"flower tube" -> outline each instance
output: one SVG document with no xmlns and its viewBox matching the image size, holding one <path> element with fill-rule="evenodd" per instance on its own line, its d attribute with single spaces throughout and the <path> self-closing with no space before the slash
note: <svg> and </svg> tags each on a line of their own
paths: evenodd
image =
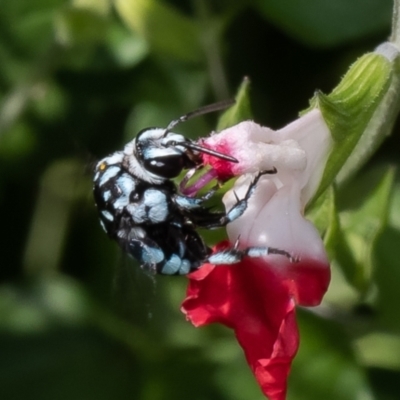
<svg viewBox="0 0 400 400">
<path fill-rule="evenodd" d="M 272 400 L 284 400 L 286 393 L 286 382 L 292 360 L 298 348 L 299 338 L 295 315 L 295 305 L 314 306 L 319 304 L 328 286 L 330 278 L 329 264 L 320 235 L 314 226 L 304 218 L 304 209 L 318 187 L 332 143 L 330 132 L 319 110 L 315 109 L 277 132 L 250 121 L 246 121 L 203 140 L 202 145 L 235 157 L 239 162 L 235 164 L 204 155 L 204 161 L 221 181 L 234 176 L 240 176 L 231 190 L 227 192 L 223 199 L 226 209 L 230 208 L 238 198 L 242 198 L 257 171 L 277 169 L 277 174 L 265 175 L 261 178 L 244 214 L 227 227 L 229 241 L 216 245 L 216 250 L 230 246 L 240 237 L 240 248 L 255 246 L 275 247 L 295 255 L 300 260 L 295 263 L 280 255 L 271 255 L 261 258 L 247 258 L 235 265 L 215 267 L 209 263 L 191 275 L 187 295 L 182 308 L 188 318 L 196 327 L 213 322 L 219 322 L 233 329 L 251 368 L 264 393 Z"/>
</svg>

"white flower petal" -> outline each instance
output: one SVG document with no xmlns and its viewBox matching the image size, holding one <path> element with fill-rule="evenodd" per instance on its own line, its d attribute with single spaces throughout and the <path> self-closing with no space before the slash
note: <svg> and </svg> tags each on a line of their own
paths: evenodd
<svg viewBox="0 0 400 400">
<path fill-rule="evenodd" d="M 259 246 L 274 247 L 287 251 L 296 256 L 312 258 L 327 263 L 327 259 L 322 241 L 318 232 L 314 226 L 304 218 L 300 201 L 300 188 L 298 184 L 286 185 L 278 189 L 270 179 L 262 177 L 255 192 L 249 201 L 248 208 L 243 216 L 228 225 L 227 230 L 230 241 L 234 243 L 239 236 L 242 246 Z M 235 201 L 232 191 L 236 192 L 240 198 L 246 191 L 250 181 L 248 177 L 238 182 L 240 186 L 234 186 L 232 190 L 225 195 L 223 201 L 228 210 Z M 288 261 L 280 256 L 267 256 L 275 258 L 274 265 Z"/>
<path fill-rule="evenodd" d="M 245 121 L 223 131 L 208 138 L 203 142 L 209 147 L 231 155 L 240 161 L 230 167 L 234 175 L 242 175 L 248 173 L 254 173 L 258 171 L 277 169 L 281 184 L 286 184 L 287 177 L 295 178 L 300 185 L 301 191 L 301 202 L 303 206 L 310 200 L 317 189 L 322 176 L 328 153 L 332 145 L 332 139 L 328 128 L 319 110 L 315 109 L 280 130 L 276 131 L 261 126 L 252 121 Z"/>
<path fill-rule="evenodd" d="M 248 207 L 243 216 L 228 225 L 227 230 L 231 242 L 235 242 L 239 236 L 241 246 L 260 246 L 273 247 L 287 251 L 296 256 L 312 258 L 321 261 L 326 265 L 328 262 L 322 241 L 317 230 L 303 215 L 305 205 L 317 190 L 332 143 L 330 132 L 319 110 L 313 110 L 284 128 L 276 132 L 258 125 L 251 121 L 244 122 L 207 139 L 207 145 L 217 149 L 223 142 L 223 147 L 229 148 L 229 154 L 237 158 L 239 162 L 236 167 L 243 175 L 237 180 L 234 186 L 223 198 L 227 211 L 236 203 L 236 196 L 243 199 L 257 171 L 277 169 L 277 173 L 261 177 L 253 194 L 248 203 Z M 283 256 L 271 255 L 274 259 L 274 265 L 288 262 Z"/>
<path fill-rule="evenodd" d="M 310 200 L 318 188 L 324 169 L 327 159 L 329 151 L 332 147 L 333 141 L 329 129 L 324 120 L 321 113 L 318 109 L 314 109 L 300 118 L 276 132 L 281 136 L 282 140 L 289 139 L 296 140 L 300 147 L 306 152 L 307 164 L 306 168 L 301 177 L 302 203 L 304 206 Z"/>
</svg>

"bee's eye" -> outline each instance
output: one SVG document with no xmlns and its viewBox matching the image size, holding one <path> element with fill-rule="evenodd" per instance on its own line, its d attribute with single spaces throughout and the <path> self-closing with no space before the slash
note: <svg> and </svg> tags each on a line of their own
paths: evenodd
<svg viewBox="0 0 400 400">
<path fill-rule="evenodd" d="M 154 174 L 168 179 L 173 178 L 179 175 L 184 167 L 184 160 L 181 154 L 175 155 L 170 155 L 162 157 L 156 157 L 149 159 L 144 160 L 144 166 L 146 170 Z"/>
</svg>

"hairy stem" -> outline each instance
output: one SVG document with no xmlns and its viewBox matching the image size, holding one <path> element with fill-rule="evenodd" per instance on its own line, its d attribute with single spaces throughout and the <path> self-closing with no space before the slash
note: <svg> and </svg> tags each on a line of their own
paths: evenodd
<svg viewBox="0 0 400 400">
<path fill-rule="evenodd" d="M 390 41 L 400 48 L 400 0 L 394 0 L 394 5 L 392 19 L 392 31 L 390 39 Z"/>
</svg>

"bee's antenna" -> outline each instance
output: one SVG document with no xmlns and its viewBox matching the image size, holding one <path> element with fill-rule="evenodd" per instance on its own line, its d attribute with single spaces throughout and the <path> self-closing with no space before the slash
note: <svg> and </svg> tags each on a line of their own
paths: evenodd
<svg viewBox="0 0 400 400">
<path fill-rule="evenodd" d="M 231 100 L 227 100 L 211 104 L 200 108 L 194 111 L 188 113 L 182 116 L 175 120 L 171 121 L 167 127 L 163 136 L 165 137 L 174 127 L 181 123 L 198 116 L 217 111 L 223 110 L 236 103 L 234 99 L 229 99 Z"/>
</svg>

